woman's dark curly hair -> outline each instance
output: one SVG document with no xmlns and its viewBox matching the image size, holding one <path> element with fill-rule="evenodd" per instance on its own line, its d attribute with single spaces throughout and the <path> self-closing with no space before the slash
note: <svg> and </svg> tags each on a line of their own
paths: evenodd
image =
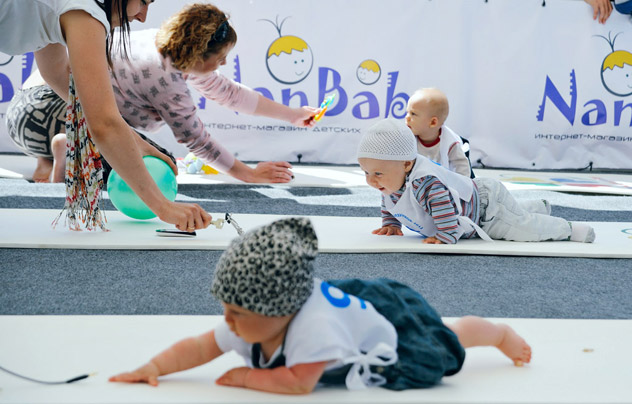
<svg viewBox="0 0 632 404">
<path fill-rule="evenodd" d="M 213 5 L 205 3 L 197 3 L 187 6 L 164 22 L 156 36 L 156 47 L 163 57 L 170 58 L 174 67 L 181 71 L 186 71 L 199 62 L 205 60 L 222 49 L 229 44 L 235 44 L 237 40 L 236 32 L 228 22 L 228 16 L 223 12 Z"/>
</svg>

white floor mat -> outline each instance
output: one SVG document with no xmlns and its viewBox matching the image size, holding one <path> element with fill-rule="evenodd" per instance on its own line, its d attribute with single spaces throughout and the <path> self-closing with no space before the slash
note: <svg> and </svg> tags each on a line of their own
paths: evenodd
<svg viewBox="0 0 632 404">
<path fill-rule="evenodd" d="M 495 178 L 503 182 L 509 190 L 541 190 L 618 195 L 632 195 L 632 174 L 609 174 L 556 172 L 484 169 L 474 169 L 475 174 L 479 177 L 488 177 Z M 307 165 L 297 165 L 292 170 L 296 177 L 287 186 L 318 187 L 350 187 L 367 186 L 361 169 L 357 166 Z M 28 156 L 12 155 L 0 155 L 0 178 L 19 178 L 30 179 L 36 164 L 36 159 Z M 223 173 L 211 175 L 201 174 L 188 174 L 182 170 L 177 178 L 178 184 L 243 184 L 243 182 Z"/>
<path fill-rule="evenodd" d="M 504 183 L 509 190 L 539 190 L 596 194 L 623 195 L 632 195 L 632 175 L 553 172 L 541 172 L 509 170 L 474 169 L 476 176 L 494 178 Z M 296 178 L 286 185 L 293 186 L 350 187 L 367 186 L 363 172 L 358 166 L 294 166 L 293 171 Z M 210 175 L 181 173 L 178 177 L 178 184 L 220 184 L 240 183 L 242 182 L 224 174 Z"/>
<path fill-rule="evenodd" d="M 556 172 L 541 172 L 510 170 L 474 169 L 476 176 L 494 178 L 502 182 L 510 190 L 541 190 L 600 194 L 627 195 L 632 195 L 632 175 L 614 174 L 580 173 Z"/>
<path fill-rule="evenodd" d="M 292 181 L 283 185 L 307 187 L 350 187 L 367 186 L 363 171 L 357 166 L 305 166 L 295 165 L 292 170 L 295 177 Z M 207 174 L 194 174 L 180 173 L 177 177 L 178 184 L 243 184 L 243 182 L 223 173 L 206 175 Z"/>
<path fill-rule="evenodd" d="M 311 216 L 319 241 L 319 250 L 324 253 L 425 253 L 493 255 L 546 256 L 622 258 L 632 258 L 632 223 L 602 222 L 592 222 L 596 232 L 596 242 L 589 244 L 563 241 L 530 243 L 501 241 L 487 242 L 480 239 L 461 240 L 455 245 L 424 245 L 419 236 L 406 230 L 404 237 L 371 235 L 372 230 L 380 226 L 381 218 Z M 56 230 L 51 228 L 51 222 L 59 214 L 59 210 L 0 209 L 0 221 L 3 225 L 0 234 L 0 247 L 11 248 L 115 249 L 172 249 L 223 250 L 238 233 L 231 225 L 226 224 L 222 230 L 212 227 L 198 231 L 196 237 L 186 238 L 158 237 L 154 230 L 171 227 L 156 219 L 141 221 L 131 219 L 116 211 L 107 211 L 108 228 L 112 231 L 75 232 L 64 228 L 62 219 Z M 286 216 L 276 215 L 232 214 L 236 221 L 245 231 Z M 224 217 L 222 212 L 212 217 Z"/>
<path fill-rule="evenodd" d="M 318 387 L 313 393 L 303 396 L 286 396 L 214 385 L 214 380 L 230 368 L 243 365 L 243 361 L 235 353 L 230 353 L 207 365 L 161 378 L 158 388 L 140 384 L 109 383 L 106 378 L 123 371 L 132 370 L 178 340 L 208 331 L 220 320 L 220 316 L 0 316 L 0 366 L 31 377 L 48 380 L 63 380 L 86 373 L 97 372 L 95 376 L 72 384 L 45 386 L 20 379 L 0 371 L 0 402 L 8 404 L 39 403 L 285 403 L 601 403 L 628 403 L 632 401 L 630 386 L 630 367 L 632 352 L 629 348 L 629 337 L 632 333 L 632 320 L 492 319 L 510 325 L 532 346 L 533 362 L 523 367 L 515 367 L 495 348 L 468 349 L 463 369 L 457 375 L 444 378 L 441 384 L 430 389 L 396 392 L 375 388 L 359 391 L 348 391 L 342 388 Z"/>
<path fill-rule="evenodd" d="M 295 165 L 292 171 L 295 177 L 288 185 L 293 186 L 318 187 L 344 187 L 367 186 L 364 178 L 364 174 L 358 166 L 335 166 L 325 165 L 321 166 L 311 165 Z M 28 156 L 16 155 L 0 155 L 0 178 L 14 178 L 31 179 L 36 165 L 36 159 Z M 179 184 L 244 184 L 239 180 L 224 173 L 205 175 L 207 174 L 188 174 L 181 168 L 177 180 Z M 255 167 L 254 163 L 248 166 Z"/>
<path fill-rule="evenodd" d="M 31 179 L 34 170 L 36 166 L 36 159 L 25 155 L 0 155 L 0 178 L 9 178 L 16 179 L 18 178 Z"/>
</svg>

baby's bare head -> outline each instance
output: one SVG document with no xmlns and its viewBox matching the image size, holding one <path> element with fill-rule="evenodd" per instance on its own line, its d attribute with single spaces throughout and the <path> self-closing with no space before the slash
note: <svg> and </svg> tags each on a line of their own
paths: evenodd
<svg viewBox="0 0 632 404">
<path fill-rule="evenodd" d="M 410 98 L 408 103 L 410 108 L 411 108 L 426 116 L 433 117 L 431 116 L 437 117 L 439 126 L 443 125 L 449 113 L 449 104 L 446 95 L 440 90 L 436 88 L 423 88 L 416 91 Z"/>
</svg>

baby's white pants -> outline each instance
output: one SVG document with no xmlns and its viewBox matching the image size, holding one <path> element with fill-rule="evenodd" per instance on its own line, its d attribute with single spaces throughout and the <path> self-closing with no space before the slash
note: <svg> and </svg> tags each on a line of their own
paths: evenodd
<svg viewBox="0 0 632 404">
<path fill-rule="evenodd" d="M 493 239 L 501 239 L 513 241 L 535 241 L 558 240 L 569 240 L 571 233 L 571 227 L 568 221 L 561 218 L 528 211 L 517 201 L 513 197 L 500 181 L 489 178 L 475 178 L 474 181 L 478 187 L 480 212 L 480 227 Z"/>
</svg>

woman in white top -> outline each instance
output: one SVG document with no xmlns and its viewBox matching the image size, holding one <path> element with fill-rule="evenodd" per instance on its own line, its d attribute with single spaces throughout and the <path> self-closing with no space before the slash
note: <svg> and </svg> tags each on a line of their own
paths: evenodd
<svg viewBox="0 0 632 404">
<path fill-rule="evenodd" d="M 108 70 L 109 56 L 112 45 L 107 39 L 113 28 L 120 26 L 125 33 L 129 33 L 129 20 L 144 21 L 151 0 L 3 0 L 0 4 L 0 38 L 15 38 L 0 42 L 0 51 L 9 54 L 18 54 L 33 51 L 40 71 L 47 83 L 64 99 L 68 99 L 69 71 L 73 75 L 77 93 L 94 142 L 99 150 L 112 166 L 161 220 L 174 224 L 180 229 L 190 231 L 207 227 L 212 217 L 198 205 L 175 203 L 166 199 L 150 176 L 142 160 L 142 155 L 156 155 L 176 169 L 168 158 L 140 139 L 121 117 L 115 101 Z M 122 44 L 124 49 L 127 35 L 122 35 Z"/>
<path fill-rule="evenodd" d="M 165 21 L 159 29 L 138 30 L 130 33 L 128 45 L 129 58 L 116 51 L 112 55 L 112 82 L 115 98 L 121 114 L 128 124 L 150 136 L 167 124 L 176 140 L 209 165 L 242 181 L 252 183 L 262 182 L 285 183 L 292 179 L 291 164 L 281 161 L 263 161 L 252 168 L 241 162 L 213 136 L 197 113 L 196 101 L 190 94 L 189 85 L 206 98 L 240 113 L 265 116 L 286 121 L 300 127 L 312 127 L 315 123 L 313 116 L 319 110 L 308 106 L 293 108 L 273 101 L 244 85 L 221 74 L 217 69 L 226 63 L 227 56 L 236 44 L 237 34 L 223 11 L 208 3 L 194 3 L 186 6 Z M 37 182 L 63 182 L 65 176 L 66 136 L 63 130 L 66 113 L 66 102 L 55 94 L 35 70 L 7 106 L 6 121 L 9 134 L 18 148 L 28 155 L 37 157 L 38 165 L 32 179 Z M 104 163 L 104 180 L 109 167 Z M 164 153 L 170 153 L 158 146 Z"/>
</svg>

